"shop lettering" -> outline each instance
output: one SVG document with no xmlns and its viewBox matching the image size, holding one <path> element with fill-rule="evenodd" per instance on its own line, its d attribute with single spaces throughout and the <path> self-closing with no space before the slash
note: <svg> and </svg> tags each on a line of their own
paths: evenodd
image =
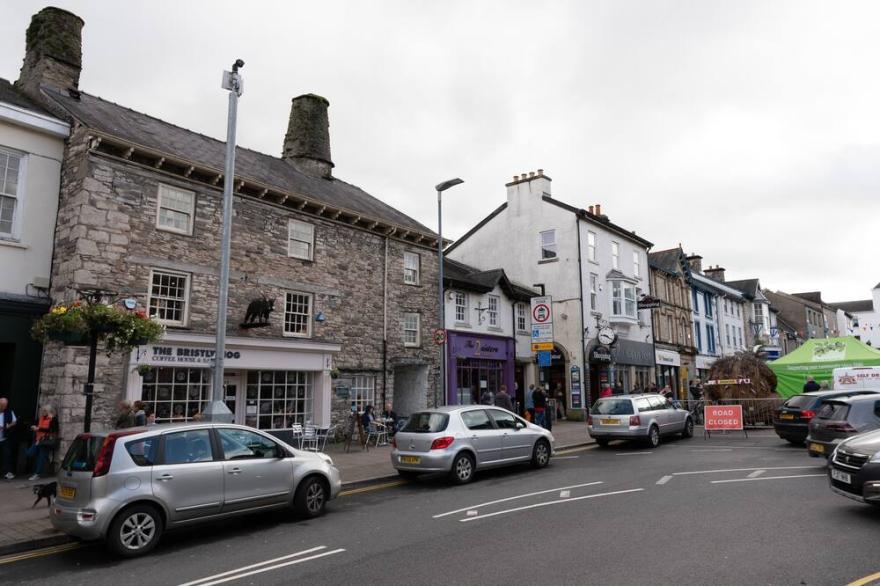
<svg viewBox="0 0 880 586">
<path fill-rule="evenodd" d="M 206 348 L 166 347 L 152 346 L 153 356 L 153 360 L 159 362 L 194 362 L 205 363 L 213 360 L 216 354 L 215 350 Z M 241 359 L 241 352 L 237 351 L 227 350 L 225 353 L 225 358 L 230 359 Z"/>
</svg>

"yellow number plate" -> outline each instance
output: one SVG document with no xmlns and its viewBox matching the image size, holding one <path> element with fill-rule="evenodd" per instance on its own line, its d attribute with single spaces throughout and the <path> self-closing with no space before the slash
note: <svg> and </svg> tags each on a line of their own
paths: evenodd
<svg viewBox="0 0 880 586">
<path fill-rule="evenodd" d="M 794 419 L 794 415 L 792 414 L 781 414 L 779 419 L 792 420 Z"/>
<path fill-rule="evenodd" d="M 76 491 L 75 487 L 65 486 L 61 485 L 59 492 L 59 497 L 66 499 L 71 500 L 75 497 Z"/>
<path fill-rule="evenodd" d="M 810 443 L 809 448 L 812 451 L 823 453 L 825 452 L 825 447 L 822 445 L 815 443 Z"/>
<path fill-rule="evenodd" d="M 618 419 L 612 419 L 601 419 L 600 422 L 603 425 L 617 425 L 620 423 Z"/>
<path fill-rule="evenodd" d="M 400 462 L 404 464 L 419 464 L 420 462 L 420 457 L 410 456 L 401 456 L 400 458 Z"/>
</svg>

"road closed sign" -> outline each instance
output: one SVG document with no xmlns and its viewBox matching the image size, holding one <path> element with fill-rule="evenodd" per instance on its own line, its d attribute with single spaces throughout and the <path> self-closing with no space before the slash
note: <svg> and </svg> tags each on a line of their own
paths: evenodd
<svg viewBox="0 0 880 586">
<path fill-rule="evenodd" d="M 704 407 L 705 431 L 724 430 L 743 430 L 743 426 L 742 405 L 713 405 Z"/>
</svg>

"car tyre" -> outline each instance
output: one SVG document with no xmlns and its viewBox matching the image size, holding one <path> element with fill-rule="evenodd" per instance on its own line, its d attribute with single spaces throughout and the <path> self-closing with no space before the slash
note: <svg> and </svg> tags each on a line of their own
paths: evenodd
<svg viewBox="0 0 880 586">
<path fill-rule="evenodd" d="M 465 484 L 469 482 L 473 479 L 475 465 L 473 457 L 466 453 L 459 453 L 454 459 L 451 470 L 450 475 L 454 483 L 459 484 Z"/>
<path fill-rule="evenodd" d="M 607 448 L 609 444 L 609 439 L 605 438 L 595 438 L 595 440 L 597 444 L 600 448 Z"/>
<path fill-rule="evenodd" d="M 647 441 L 648 445 L 652 448 L 656 448 L 660 443 L 660 434 L 659 429 L 656 425 L 652 425 L 649 429 Z"/>
<path fill-rule="evenodd" d="M 111 524 L 107 534 L 107 545 L 112 552 L 123 557 L 135 557 L 147 554 L 156 546 L 160 539 L 164 529 L 164 525 L 162 517 L 158 510 L 151 505 L 139 504 L 127 508 L 116 515 Z"/>
<path fill-rule="evenodd" d="M 549 443 L 543 439 L 539 439 L 534 445 L 531 463 L 534 468 L 544 468 L 549 464 L 551 456 L 551 449 Z"/>
<path fill-rule="evenodd" d="M 303 481 L 298 488 L 294 500 L 294 509 L 299 516 L 303 518 L 309 519 L 317 517 L 324 513 L 328 496 L 328 490 L 327 483 L 321 478 L 317 476 L 310 476 Z"/>
<path fill-rule="evenodd" d="M 694 423 L 692 419 L 688 417 L 685 422 L 684 427 L 681 434 L 682 438 L 689 438 L 693 437 L 694 433 Z"/>
</svg>

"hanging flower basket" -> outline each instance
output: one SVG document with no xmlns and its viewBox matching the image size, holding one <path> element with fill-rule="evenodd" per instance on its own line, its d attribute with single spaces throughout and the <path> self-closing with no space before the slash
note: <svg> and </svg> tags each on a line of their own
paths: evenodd
<svg viewBox="0 0 880 586">
<path fill-rule="evenodd" d="M 70 346 L 82 346 L 90 344 L 88 335 L 84 332 L 69 331 L 67 332 L 53 332 L 48 334 L 48 338 L 55 341 L 58 341 Z"/>
<path fill-rule="evenodd" d="M 105 342 L 107 351 L 125 350 L 158 341 L 164 334 L 164 327 L 141 311 L 133 312 L 116 305 L 94 304 L 85 304 L 78 301 L 69 305 L 61 304 L 51 308 L 49 312 L 36 321 L 32 329 L 32 336 L 37 340 L 43 342 L 54 340 L 70 345 L 83 345 L 88 343 L 92 333 Z"/>
<path fill-rule="evenodd" d="M 137 367 L 137 371 L 140 376 L 144 377 L 153 372 L 154 368 L 153 366 L 146 364 L 139 364 Z"/>
</svg>

